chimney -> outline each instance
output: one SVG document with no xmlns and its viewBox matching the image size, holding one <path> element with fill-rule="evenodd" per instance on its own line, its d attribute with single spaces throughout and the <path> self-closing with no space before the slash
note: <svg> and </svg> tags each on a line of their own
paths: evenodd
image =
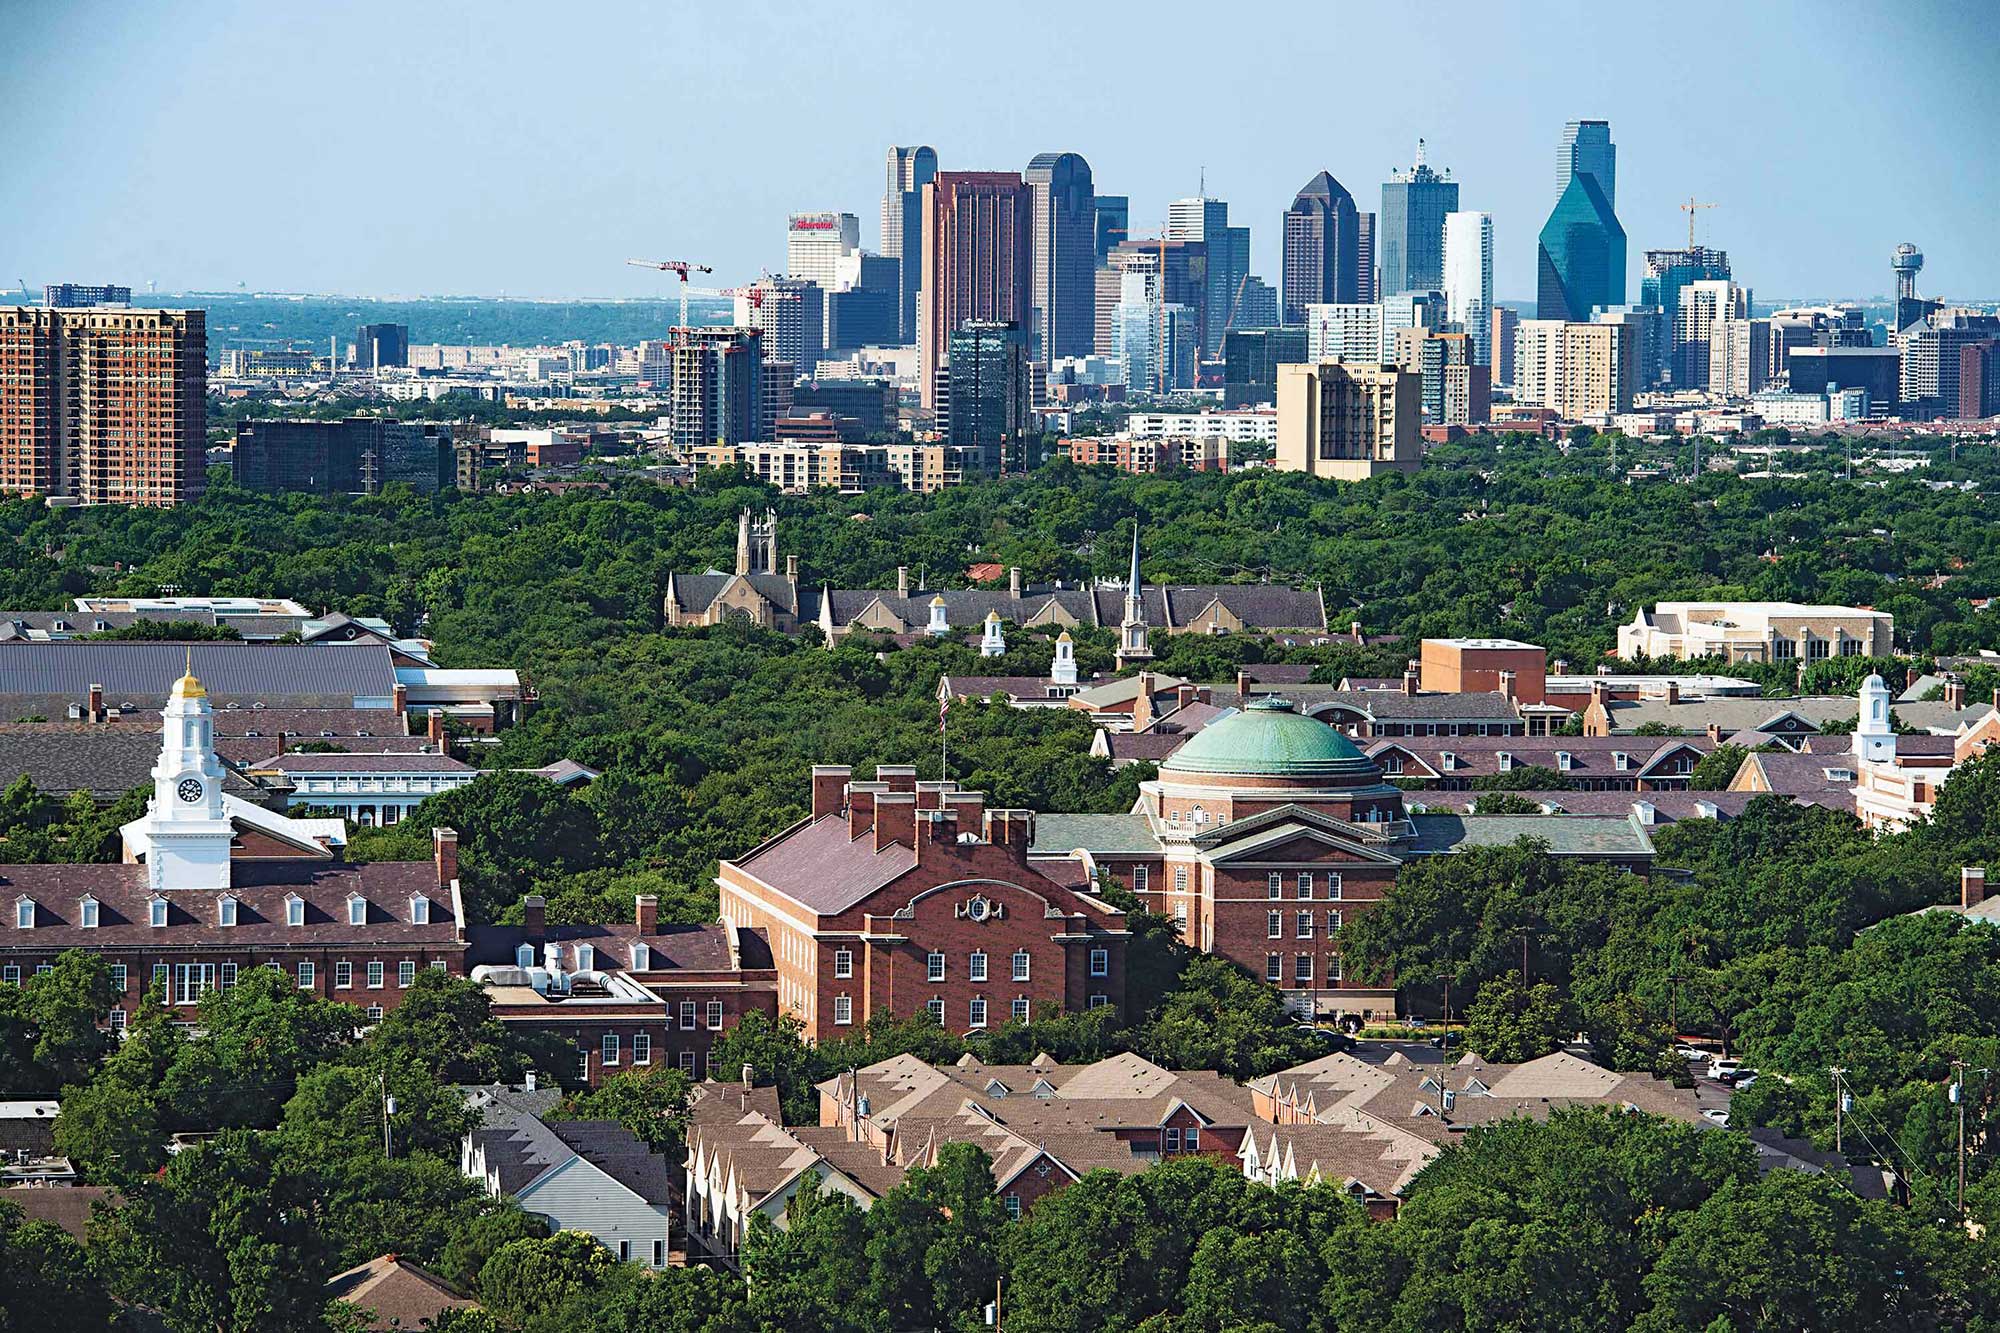
<svg viewBox="0 0 2000 1333">
<path fill-rule="evenodd" d="M 1511 670 L 1502 670 L 1498 672 L 1498 681 L 1499 691 L 1512 703 L 1516 701 L 1517 685 L 1517 673 Z"/>
<path fill-rule="evenodd" d="M 281 729 L 276 736 L 276 755 L 283 756 L 286 752 L 286 735 Z"/>
<path fill-rule="evenodd" d="M 1020 566 L 1011 566 L 1009 572 L 1009 592 L 1011 596 L 1018 599 L 1022 594 L 1022 583 Z"/>
<path fill-rule="evenodd" d="M 811 772 L 811 815 L 815 819 L 839 812 L 844 803 L 845 789 L 851 777 L 851 768 L 843 765 L 813 765 Z"/>
<path fill-rule="evenodd" d="M 1674 678 L 1670 678 L 1665 682 L 1664 693 L 1665 702 L 1669 705 L 1676 705 L 1679 701 L 1679 680 Z"/>
<path fill-rule="evenodd" d="M 435 709 L 428 714 L 427 735 L 429 739 L 437 748 L 440 754 L 444 751 L 445 740 L 444 719 L 441 709 Z"/>
<path fill-rule="evenodd" d="M 958 829 L 955 811 L 941 809 L 917 811 L 915 817 L 917 861 L 921 865 L 935 864 L 941 854 L 955 847 Z"/>
<path fill-rule="evenodd" d="M 1980 904 L 1985 899 L 1985 872 L 1983 868 L 1967 866 L 1961 869 L 1961 908 L 1970 909 Z"/>
<path fill-rule="evenodd" d="M 1915 664 L 1906 668 L 1905 679 L 1905 690 L 1915 686 L 1922 674 Z"/>
<path fill-rule="evenodd" d="M 1184 709 L 1194 702 L 1198 696 L 1197 687 L 1191 683 L 1184 683 L 1176 688 L 1176 709 Z"/>
<path fill-rule="evenodd" d="M 881 783 L 849 783 L 847 790 L 848 829 L 850 841 L 856 840 L 873 827 L 875 820 L 875 804 L 877 795 L 887 790 Z"/>
<path fill-rule="evenodd" d="M 1712 744 L 1720 745 L 1722 741 L 1722 729 L 1719 723 L 1709 722 L 1706 728 L 1707 737 Z"/>
<path fill-rule="evenodd" d="M 1415 659 L 1411 659 L 1407 661 L 1402 683 L 1402 691 L 1408 696 L 1416 696 L 1419 691 L 1419 664 Z"/>
<path fill-rule="evenodd" d="M 798 576 L 798 558 L 796 554 L 786 556 L 786 577 L 788 581 L 796 583 Z"/>
<path fill-rule="evenodd" d="M 536 1070 L 530 1069 L 524 1072 L 524 1091 L 533 1092 L 537 1090 L 538 1082 L 538 1075 Z"/>
<path fill-rule="evenodd" d="M 658 900 L 656 895 L 642 894 L 635 897 L 635 924 L 639 935 L 650 935 L 658 933 Z"/>
<path fill-rule="evenodd" d="M 93 723 L 103 722 L 105 718 L 104 697 L 104 686 L 100 683 L 94 683 L 88 686 L 88 697 L 87 720 Z"/>
<path fill-rule="evenodd" d="M 522 902 L 522 922 L 525 940 L 530 944 L 541 945 L 546 932 L 546 900 L 540 895 L 529 895 Z"/>
<path fill-rule="evenodd" d="M 889 791 L 878 794 L 875 804 L 874 839 L 875 850 L 881 851 L 893 842 L 915 849 L 916 842 L 916 800 L 914 792 Z"/>
<path fill-rule="evenodd" d="M 901 598 L 907 598 L 910 594 L 908 566 L 897 566 L 897 595 Z"/>
<path fill-rule="evenodd" d="M 888 791 L 913 795 L 917 786 L 916 769 L 914 765 L 882 765 L 878 764 L 875 775 L 877 783 L 885 785 Z"/>
<path fill-rule="evenodd" d="M 741 1065 L 740 1072 L 740 1080 L 745 1087 L 755 1087 L 755 1068 L 753 1064 L 746 1062 Z"/>
<path fill-rule="evenodd" d="M 984 796 L 982 792 L 953 790 L 944 796 L 944 808 L 954 813 L 959 831 L 972 832 L 983 827 Z"/>
<path fill-rule="evenodd" d="M 1154 677 L 1151 672 L 1142 670 L 1137 677 L 1137 692 L 1134 698 L 1132 712 L 1132 730 L 1141 731 L 1151 724 L 1154 717 L 1152 699 L 1154 691 Z"/>
<path fill-rule="evenodd" d="M 984 832 L 985 840 L 994 845 L 1007 847 L 1017 859 L 1025 859 L 1033 834 L 1033 812 L 1025 809 L 1011 808 L 986 811 Z"/>
<path fill-rule="evenodd" d="M 1946 676 L 1943 685 L 1943 699 L 1947 707 L 1954 711 L 1962 710 L 1965 706 L 1965 685 L 1962 678 L 1954 674 Z"/>
<path fill-rule="evenodd" d="M 1349 636 L 1352 643 L 1358 646 L 1366 643 L 1361 622 L 1357 620 L 1352 620 L 1349 627 Z"/>
<path fill-rule="evenodd" d="M 1554 674 L 1558 676 L 1563 676 L 1568 674 L 1569 662 L 1565 659 L 1556 659 L 1553 664 Z"/>
<path fill-rule="evenodd" d="M 1239 668 L 1236 677 L 1236 689 L 1238 696 L 1239 707 L 1250 700 L 1253 678 L 1247 670 Z"/>
<path fill-rule="evenodd" d="M 392 706 L 399 718 L 403 717 L 407 710 L 407 686 L 401 682 L 396 682 L 392 688 Z"/>
<path fill-rule="evenodd" d="M 1611 696 L 1610 686 L 1608 682 L 1600 679 L 1591 681 L 1591 700 L 1595 704 L 1608 708 Z"/>
<path fill-rule="evenodd" d="M 458 855 L 459 851 L 459 836 L 455 828 L 433 828 L 434 852 L 434 861 L 437 887 L 446 890 L 459 875 Z"/>
</svg>

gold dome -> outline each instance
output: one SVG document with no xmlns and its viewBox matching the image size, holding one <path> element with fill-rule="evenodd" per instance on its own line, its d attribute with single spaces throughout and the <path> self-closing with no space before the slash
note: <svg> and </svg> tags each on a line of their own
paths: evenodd
<svg viewBox="0 0 2000 1333">
<path fill-rule="evenodd" d="M 207 692 L 201 682 L 192 672 L 191 647 L 187 652 L 185 675 L 174 683 L 171 696 L 176 699 L 191 699 L 207 697 Z"/>
</svg>

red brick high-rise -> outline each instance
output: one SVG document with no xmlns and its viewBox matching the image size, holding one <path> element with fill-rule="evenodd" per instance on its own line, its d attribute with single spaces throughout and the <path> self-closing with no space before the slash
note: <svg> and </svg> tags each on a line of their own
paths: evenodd
<svg viewBox="0 0 2000 1333">
<path fill-rule="evenodd" d="M 204 311 L 116 308 L 60 309 L 0 307 L 0 492 L 63 496 L 81 504 L 173 505 L 195 499 L 205 486 L 206 348 Z"/>
<path fill-rule="evenodd" d="M 950 334 L 967 321 L 1013 322 L 1025 330 L 1032 325 L 1032 228 L 1033 192 L 1018 174 L 1006 172 L 941 172 L 922 189 L 922 270 L 917 312 L 921 404 L 926 410 L 936 410 L 937 367 L 947 355 Z"/>
</svg>

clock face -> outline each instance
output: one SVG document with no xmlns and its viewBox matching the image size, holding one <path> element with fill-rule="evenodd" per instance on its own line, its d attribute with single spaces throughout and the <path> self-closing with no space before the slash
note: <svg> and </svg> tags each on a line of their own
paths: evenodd
<svg viewBox="0 0 2000 1333">
<path fill-rule="evenodd" d="M 204 794 L 204 786 L 200 781 L 194 778 L 187 778 L 178 783 L 177 794 L 183 802 L 192 804 L 200 801 Z"/>
</svg>

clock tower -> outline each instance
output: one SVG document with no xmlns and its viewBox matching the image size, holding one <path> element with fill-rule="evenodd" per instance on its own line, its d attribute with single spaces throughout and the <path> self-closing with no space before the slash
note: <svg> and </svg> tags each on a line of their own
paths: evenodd
<svg viewBox="0 0 2000 1333">
<path fill-rule="evenodd" d="M 191 651 L 187 673 L 175 683 L 164 710 L 162 751 L 153 771 L 154 793 L 143 826 L 150 887 L 156 890 L 227 888 L 230 882 L 230 850 L 234 827 L 224 807 L 222 766 L 214 751 L 212 709 L 206 690 L 191 670 Z"/>
</svg>

